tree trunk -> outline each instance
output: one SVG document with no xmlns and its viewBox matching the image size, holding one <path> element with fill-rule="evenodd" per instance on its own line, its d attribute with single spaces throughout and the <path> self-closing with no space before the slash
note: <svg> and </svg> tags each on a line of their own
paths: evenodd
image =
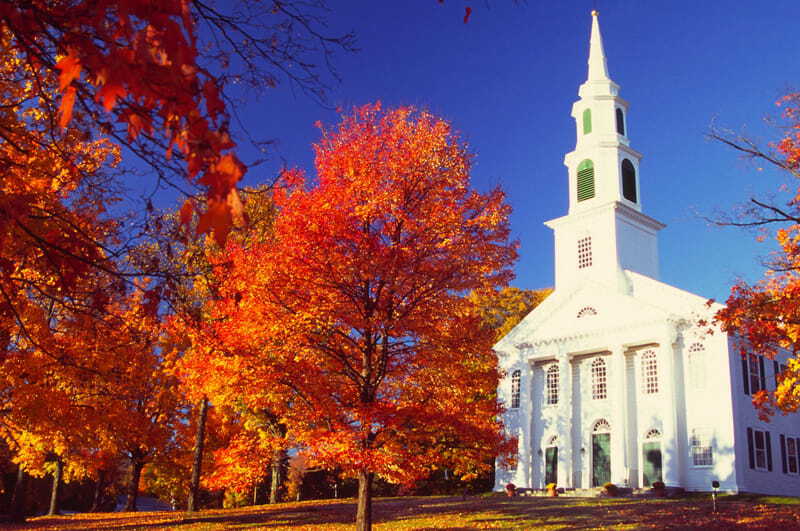
<svg viewBox="0 0 800 531">
<path fill-rule="evenodd" d="M 99 512 L 102 505 L 105 487 L 105 471 L 100 470 L 102 471 L 98 471 L 98 479 L 95 484 L 92 506 L 90 507 L 89 512 Z"/>
<path fill-rule="evenodd" d="M 275 504 L 278 502 L 278 492 L 282 482 L 282 464 L 285 453 L 282 449 L 274 452 L 271 464 L 271 478 L 270 497 L 269 504 Z"/>
<path fill-rule="evenodd" d="M 259 483 L 257 480 L 255 484 L 254 483 L 253 494 L 252 505 L 254 506 L 258 505 L 258 497 Z"/>
<path fill-rule="evenodd" d="M 144 462 L 139 459 L 134 458 L 131 462 L 131 470 L 129 482 L 127 490 L 127 499 L 124 511 L 137 511 L 137 501 L 141 472 L 144 465 Z"/>
<path fill-rule="evenodd" d="M 14 488 L 10 502 L 10 508 L 11 518 L 15 521 L 23 521 L 25 517 L 27 497 L 26 495 L 27 487 L 27 476 L 23 470 L 22 466 L 18 466 L 17 476 Z"/>
<path fill-rule="evenodd" d="M 372 486 L 373 474 L 361 469 L 358 474 L 358 499 L 356 525 L 356 531 L 371 531 L 372 519 Z"/>
<path fill-rule="evenodd" d="M 51 494 L 49 509 L 47 515 L 50 516 L 60 514 L 59 507 L 59 495 L 61 486 L 64 462 L 61 457 L 57 455 L 55 463 L 55 468 L 53 475 Z"/>
<path fill-rule="evenodd" d="M 204 447 L 205 427 L 207 415 L 208 404 L 208 400 L 205 396 L 201 401 L 199 411 L 199 415 L 195 443 L 191 479 L 187 504 L 187 512 L 193 512 L 197 510 L 197 503 Z"/>
</svg>

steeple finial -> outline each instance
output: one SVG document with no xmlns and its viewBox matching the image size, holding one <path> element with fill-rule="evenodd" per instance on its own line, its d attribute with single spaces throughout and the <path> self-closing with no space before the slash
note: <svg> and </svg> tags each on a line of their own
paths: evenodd
<svg viewBox="0 0 800 531">
<path fill-rule="evenodd" d="M 602 39 L 599 27 L 598 17 L 599 13 L 596 9 L 591 12 L 592 18 L 592 25 L 590 41 L 590 51 L 588 63 L 589 67 L 587 81 L 591 81 L 600 80 L 605 81 L 609 80 L 605 54 L 603 48 Z"/>
</svg>

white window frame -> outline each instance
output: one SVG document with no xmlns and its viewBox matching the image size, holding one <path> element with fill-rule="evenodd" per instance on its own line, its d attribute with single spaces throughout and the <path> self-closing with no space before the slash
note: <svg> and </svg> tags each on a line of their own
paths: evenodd
<svg viewBox="0 0 800 531">
<path fill-rule="evenodd" d="M 511 404 L 510 405 L 511 409 L 518 409 L 520 406 L 521 373 L 520 370 L 516 370 L 512 372 L 511 379 L 511 392 L 510 396 L 511 400 Z"/>
<path fill-rule="evenodd" d="M 658 362 L 657 352 L 651 349 L 643 352 L 641 356 L 642 393 L 648 395 L 659 393 Z"/>
<path fill-rule="evenodd" d="M 706 388 L 706 363 L 705 348 L 702 343 L 697 342 L 690 345 L 688 350 L 689 356 L 689 380 L 692 388 L 701 389 Z"/>
<path fill-rule="evenodd" d="M 713 441 L 712 430 L 705 428 L 696 428 L 691 431 L 689 443 L 690 451 L 690 457 L 693 468 L 705 468 L 712 467 L 714 463 Z"/>
<path fill-rule="evenodd" d="M 607 365 L 602 357 L 597 357 L 592 361 L 591 370 L 592 400 L 605 400 L 607 397 Z"/>
<path fill-rule="evenodd" d="M 548 367 L 545 372 L 545 404 L 549 406 L 557 405 L 559 400 L 560 375 L 558 364 L 553 364 Z"/>
<path fill-rule="evenodd" d="M 750 392 L 751 395 L 762 389 L 761 382 L 762 378 L 758 356 L 748 354 L 747 358 L 748 364 L 748 373 Z"/>
<path fill-rule="evenodd" d="M 800 475 L 800 449 L 798 443 L 798 439 L 794 437 L 785 436 L 785 446 L 787 470 L 787 474 L 796 475 Z M 794 447 L 793 455 L 790 451 L 790 442 Z M 792 471 L 792 459 L 794 459 L 794 471 Z"/>
<path fill-rule="evenodd" d="M 754 470 L 769 471 L 768 464 L 766 442 L 766 431 L 763 430 L 753 429 L 753 444 L 754 466 Z M 759 449 L 758 440 L 760 435 L 762 445 Z M 762 460 L 762 465 L 759 464 L 759 456 Z"/>
<path fill-rule="evenodd" d="M 577 240 L 577 259 L 578 269 L 582 269 L 591 267 L 593 263 L 592 248 L 592 240 L 591 236 L 587 236 Z"/>
</svg>

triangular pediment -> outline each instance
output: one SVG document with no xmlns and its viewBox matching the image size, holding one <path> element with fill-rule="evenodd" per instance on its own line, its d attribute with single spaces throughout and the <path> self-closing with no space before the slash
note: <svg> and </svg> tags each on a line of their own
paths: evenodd
<svg viewBox="0 0 800 531">
<path fill-rule="evenodd" d="M 574 337 L 638 326 L 651 323 L 681 320 L 694 321 L 708 317 L 719 305 L 709 308 L 706 299 L 631 271 L 624 271 L 628 290 L 620 290 L 618 286 L 612 286 L 591 280 L 585 281 L 572 290 L 557 290 L 529 314 L 513 329 L 495 345 L 495 350 L 509 352 L 528 347 L 545 340 L 556 340 L 561 337 Z"/>
</svg>

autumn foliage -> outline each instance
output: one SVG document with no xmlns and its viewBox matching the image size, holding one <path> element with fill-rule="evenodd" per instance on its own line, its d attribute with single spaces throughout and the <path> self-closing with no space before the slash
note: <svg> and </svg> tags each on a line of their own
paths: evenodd
<svg viewBox="0 0 800 531">
<path fill-rule="evenodd" d="M 383 112 L 378 104 L 357 109 L 333 129 L 324 128 L 321 142 L 315 146 L 318 182 L 311 186 L 300 172 L 287 172 L 274 198 L 278 212 L 271 240 L 246 248 L 230 243 L 217 268 L 222 297 L 209 312 L 219 344 L 193 353 L 195 374 L 228 383 L 224 391 L 209 385 L 211 401 L 229 400 L 230 388 L 248 407 L 278 412 L 294 440 L 303 445 L 313 463 L 339 468 L 365 482 L 374 474 L 405 484 L 427 475 L 437 463 L 445 463 L 461 475 L 471 472 L 504 445 L 494 392 L 498 376 L 492 345 L 495 334 L 481 325 L 476 308 L 465 296 L 470 290 L 487 290 L 507 282 L 516 250 L 508 241 L 507 207 L 499 189 L 484 195 L 468 188 L 470 154 L 446 122 L 408 107 Z"/>
<path fill-rule="evenodd" d="M 775 392 L 760 391 L 754 395 L 754 403 L 765 417 L 778 411 L 795 413 L 800 405 L 800 361 L 797 356 L 800 351 L 800 234 L 800 184 L 785 205 L 772 205 L 757 201 L 760 211 L 751 224 L 765 227 L 776 223 L 781 226 L 774 232 L 778 248 L 769 259 L 769 267 L 762 281 L 755 284 L 740 282 L 733 287 L 725 307 L 716 315 L 724 330 L 737 335 L 742 355 L 756 353 L 774 357 L 778 351 L 789 351 L 788 369 L 781 375 Z M 785 137 L 774 145 L 775 154 L 755 150 L 751 144 L 746 146 L 733 145 L 749 155 L 768 162 L 796 178 L 800 178 L 800 94 L 792 93 L 781 99 L 778 104 L 783 110 Z"/>
</svg>

